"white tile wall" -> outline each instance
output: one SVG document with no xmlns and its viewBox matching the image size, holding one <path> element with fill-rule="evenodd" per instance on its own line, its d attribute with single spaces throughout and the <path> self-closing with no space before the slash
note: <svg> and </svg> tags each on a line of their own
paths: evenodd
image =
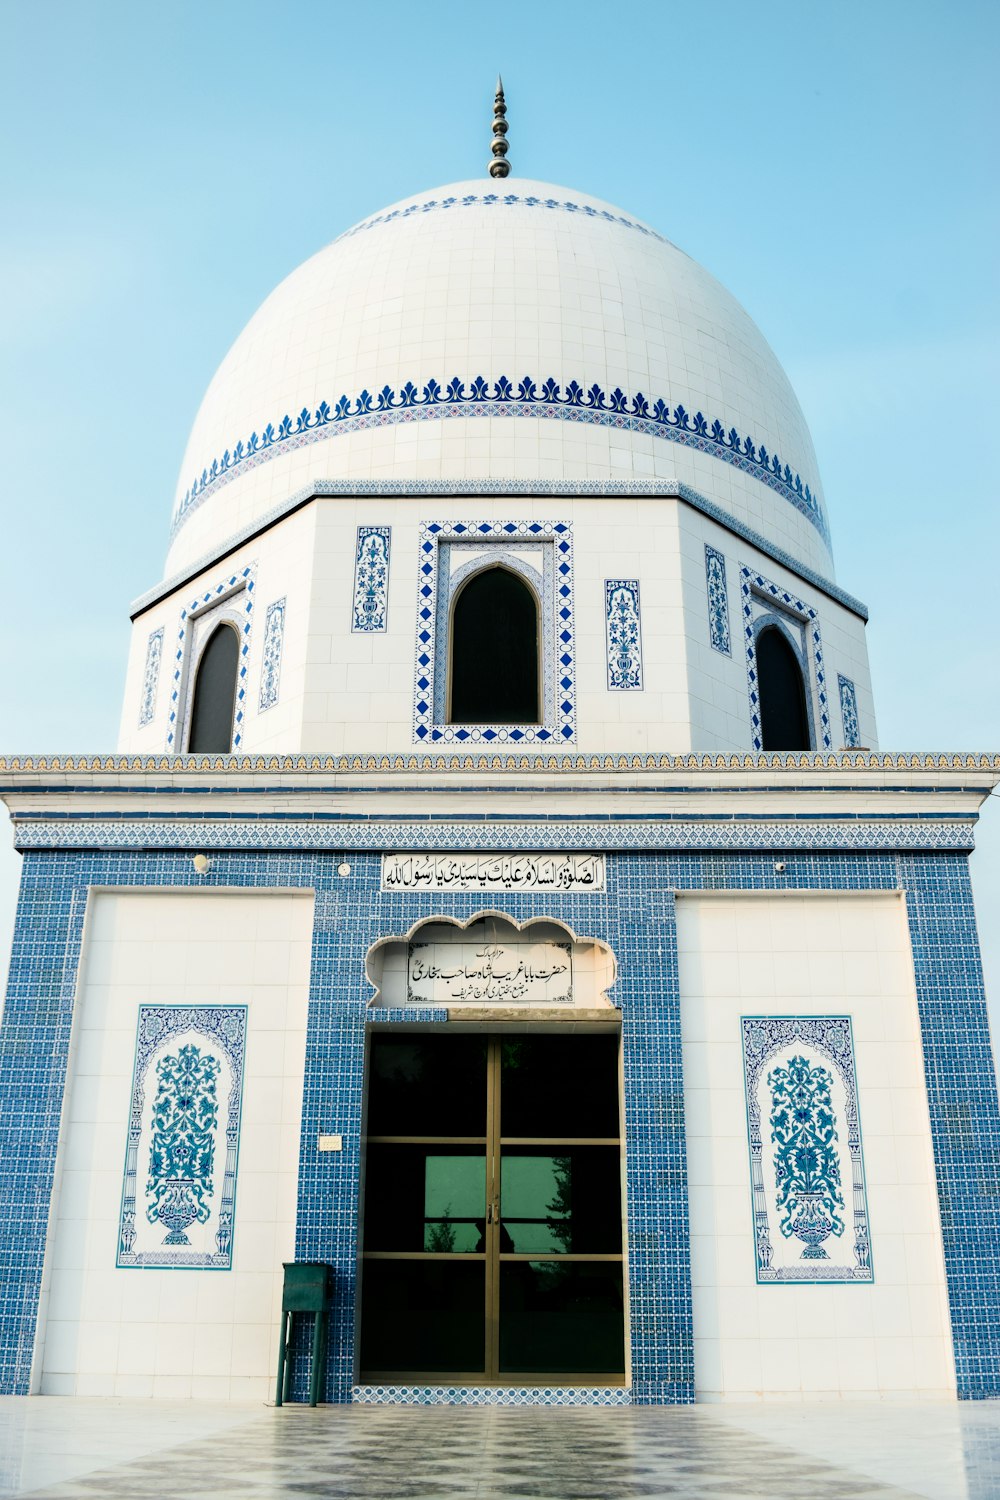
<svg viewBox="0 0 1000 1500">
<path fill-rule="evenodd" d="M 910 951 L 902 898 L 895 895 L 682 895 L 677 903 L 692 1245 L 696 1387 L 701 1400 L 735 1400 L 906 1395 L 940 1398 L 954 1396 L 954 1372 L 938 1211 Z M 853 1024 L 874 1275 L 873 1284 L 804 1285 L 756 1284 L 746 1114 L 738 1018 L 748 1014 L 848 1014 Z"/>
<path fill-rule="evenodd" d="M 529 519 L 572 521 L 574 539 L 574 622 L 578 736 L 575 748 L 588 752 L 751 750 L 752 740 L 739 582 L 740 564 L 753 566 L 817 610 L 824 644 L 833 748 L 842 744 L 837 672 L 855 680 L 864 743 L 876 747 L 864 627 L 856 616 L 689 507 L 673 499 L 411 498 L 400 499 L 318 499 L 227 558 L 226 575 L 255 560 L 257 573 L 242 748 L 244 752 L 412 751 L 419 522 L 432 520 Z M 119 746 L 124 751 L 156 753 L 164 749 L 180 609 L 222 574 L 218 564 L 139 617 L 134 628 Z M 641 593 L 644 687 L 640 693 L 607 690 L 604 579 L 637 576 Z M 393 527 L 386 633 L 352 634 L 351 621 L 356 534 L 359 523 Z M 732 656 L 722 655 L 710 647 L 704 557 L 706 540 L 727 558 Z M 257 711 L 266 603 L 288 598 L 278 704 L 263 713 Z M 148 633 L 162 624 L 166 631 L 156 716 L 150 725 L 137 728 Z"/>
<path fill-rule="evenodd" d="M 312 895 L 296 893 L 152 892 L 92 892 L 88 913 L 71 1052 L 70 1082 L 36 1361 L 37 1385 L 46 1394 L 255 1398 L 269 1397 L 276 1365 L 282 1262 L 294 1257 L 295 1210 L 312 918 Z M 232 1271 L 117 1269 L 115 1263 L 138 1008 L 145 1003 L 247 1003 L 249 1011 Z"/>
</svg>

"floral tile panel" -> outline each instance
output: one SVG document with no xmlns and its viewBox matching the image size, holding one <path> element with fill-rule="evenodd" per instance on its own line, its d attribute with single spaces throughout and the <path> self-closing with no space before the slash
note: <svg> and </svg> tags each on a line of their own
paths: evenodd
<svg viewBox="0 0 1000 1500">
<path fill-rule="evenodd" d="M 817 1017 L 757 1016 L 741 1018 L 753 1206 L 757 1282 L 872 1282 L 873 1271 L 863 1162 L 852 1027 L 848 1016 Z"/>
<path fill-rule="evenodd" d="M 226 1270 L 231 1269 L 247 1014 L 246 1006 L 160 1005 L 139 1008 L 117 1259 L 118 1267 L 193 1268 Z"/>
</svg>

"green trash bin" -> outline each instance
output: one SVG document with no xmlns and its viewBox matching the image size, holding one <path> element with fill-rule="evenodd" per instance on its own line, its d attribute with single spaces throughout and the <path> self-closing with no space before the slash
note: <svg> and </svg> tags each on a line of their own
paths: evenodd
<svg viewBox="0 0 1000 1500">
<path fill-rule="evenodd" d="M 290 1351 L 295 1313 L 313 1313 L 314 1319 L 309 1405 L 317 1406 L 326 1354 L 327 1317 L 332 1298 L 333 1268 L 324 1263 L 283 1263 L 284 1274 L 276 1397 L 276 1405 L 281 1406 L 288 1397 L 291 1372 Z"/>
</svg>

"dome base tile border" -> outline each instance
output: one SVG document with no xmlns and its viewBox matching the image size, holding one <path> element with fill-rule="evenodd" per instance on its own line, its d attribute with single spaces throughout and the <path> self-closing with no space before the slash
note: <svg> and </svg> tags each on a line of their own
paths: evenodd
<svg viewBox="0 0 1000 1500">
<path fill-rule="evenodd" d="M 459 418 L 521 417 L 575 421 L 662 438 L 712 455 L 756 478 L 787 500 L 816 528 L 828 548 L 830 544 L 829 526 L 819 498 L 805 481 L 765 445 L 696 411 L 693 415 L 681 404 L 672 407 L 660 397 L 652 401 L 639 392 L 631 397 L 617 387 L 608 395 L 594 382 L 587 388 L 574 379 L 563 387 L 553 377 L 539 383 L 527 376 L 515 385 L 503 375 L 492 382 L 479 375 L 467 385 L 456 376 L 445 388 L 433 377 L 420 387 L 408 380 L 398 391 L 386 384 L 376 396 L 365 390 L 353 398 L 343 394 L 333 406 L 323 400 L 314 412 L 304 406 L 294 420 L 289 414 L 242 439 L 203 469 L 176 505 L 171 530 L 172 539 L 195 509 L 226 484 L 284 452 L 293 451 L 334 436 L 396 424 Z"/>
</svg>

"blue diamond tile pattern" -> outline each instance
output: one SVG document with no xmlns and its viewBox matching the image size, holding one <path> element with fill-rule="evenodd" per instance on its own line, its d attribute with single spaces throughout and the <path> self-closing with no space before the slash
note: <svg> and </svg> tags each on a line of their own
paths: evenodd
<svg viewBox="0 0 1000 1500">
<path fill-rule="evenodd" d="M 576 731 L 572 524 L 564 521 L 472 520 L 422 522 L 419 527 L 418 546 L 413 735 L 414 743 L 425 747 L 474 745 L 513 746 L 575 743 Z M 526 580 L 540 602 L 541 724 L 511 724 L 507 723 L 457 724 L 447 722 L 449 632 L 456 593 L 471 575 L 482 568 L 501 564 Z"/>
</svg>

